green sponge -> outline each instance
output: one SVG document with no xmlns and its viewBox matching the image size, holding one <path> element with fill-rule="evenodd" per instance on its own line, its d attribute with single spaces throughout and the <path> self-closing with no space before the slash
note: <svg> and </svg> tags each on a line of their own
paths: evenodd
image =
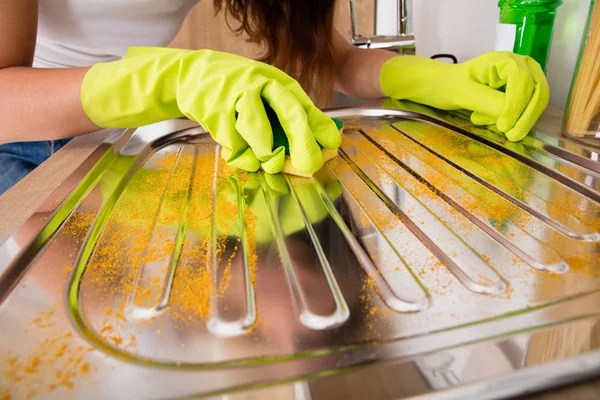
<svg viewBox="0 0 600 400">
<path fill-rule="evenodd" d="M 294 175 L 306 177 L 310 177 L 313 175 L 298 171 L 292 164 L 289 149 L 289 142 L 284 130 L 280 123 L 276 113 L 269 107 L 265 105 L 266 112 L 272 128 L 273 136 L 273 150 L 282 146 L 285 148 L 285 159 L 283 168 L 281 172 Z M 321 147 L 322 159 L 323 164 L 328 161 L 334 158 L 338 155 L 338 149 L 330 149 Z M 342 133 L 344 124 L 341 120 L 334 118 L 331 119 L 335 122 L 337 129 Z M 227 160 L 231 153 L 228 149 L 223 148 L 221 152 L 221 157 L 225 160 Z"/>
<path fill-rule="evenodd" d="M 267 115 L 271 125 L 273 133 L 273 150 L 282 146 L 285 148 L 285 152 L 286 156 L 290 156 L 289 142 L 284 130 L 280 123 L 278 118 L 275 112 L 269 107 L 265 106 Z M 342 129 L 344 125 L 342 121 L 333 117 L 332 119 L 335 123 L 338 130 Z"/>
</svg>

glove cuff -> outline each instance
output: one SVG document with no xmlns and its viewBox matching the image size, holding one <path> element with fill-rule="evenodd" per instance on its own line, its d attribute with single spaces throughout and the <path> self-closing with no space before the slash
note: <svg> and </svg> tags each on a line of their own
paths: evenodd
<svg viewBox="0 0 600 400">
<path fill-rule="evenodd" d="M 382 66 L 379 77 L 380 87 L 383 93 L 388 97 L 400 100 L 410 100 L 419 102 L 423 102 L 424 98 L 435 94 L 433 89 L 439 79 L 448 76 L 453 65 L 427 58 L 418 56 L 397 56 L 389 59 Z"/>
<path fill-rule="evenodd" d="M 90 68 L 84 77 L 80 91 L 80 100 L 85 113 L 97 126 L 104 128 L 134 128 L 169 119 L 177 118 L 183 115 L 179 109 L 176 101 L 177 79 L 181 64 L 181 56 L 191 54 L 187 51 L 133 48 L 124 59 L 107 63 L 99 63 Z"/>
</svg>

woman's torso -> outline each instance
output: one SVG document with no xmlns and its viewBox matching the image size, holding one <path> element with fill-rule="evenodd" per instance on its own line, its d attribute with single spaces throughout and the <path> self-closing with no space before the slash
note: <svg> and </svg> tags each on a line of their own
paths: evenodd
<svg viewBox="0 0 600 400">
<path fill-rule="evenodd" d="M 34 63 L 34 67 L 53 68 L 88 66 L 100 62 L 112 61 L 125 55 L 129 46 L 166 46 L 176 35 L 188 12 L 199 0 L 39 0 L 39 15 L 37 41 Z"/>
</svg>

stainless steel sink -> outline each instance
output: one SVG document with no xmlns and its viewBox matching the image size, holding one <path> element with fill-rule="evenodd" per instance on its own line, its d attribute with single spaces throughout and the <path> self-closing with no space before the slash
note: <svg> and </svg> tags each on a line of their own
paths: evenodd
<svg viewBox="0 0 600 400">
<path fill-rule="evenodd" d="M 600 165 L 593 150 L 548 133 L 535 132 L 520 143 L 508 143 L 501 134 L 472 126 L 463 115 L 438 111 L 408 103 L 388 101 L 381 105 L 331 109 L 329 115 L 345 121 L 344 140 L 338 156 L 312 178 L 243 173 L 226 167 L 212 138 L 190 120 L 174 120 L 126 132 L 114 145 L 104 144 L 47 201 L 43 210 L 33 216 L 15 235 L 29 239 L 9 260 L 0 260 L 0 372 L 0 386 L 17 399 L 32 391 L 41 398 L 246 398 L 398 398 L 414 396 L 481 399 L 515 395 L 596 375 L 600 370 L 598 310 L 600 303 Z"/>
</svg>

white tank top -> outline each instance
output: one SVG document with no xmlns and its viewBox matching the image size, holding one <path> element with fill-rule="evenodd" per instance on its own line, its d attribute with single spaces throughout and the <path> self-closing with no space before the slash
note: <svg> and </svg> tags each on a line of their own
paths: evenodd
<svg viewBox="0 0 600 400">
<path fill-rule="evenodd" d="M 167 46 L 176 35 L 188 12 L 199 0 L 38 0 L 39 10 L 37 42 L 33 67 L 54 68 L 89 66 L 99 62 L 113 61 L 124 56 L 130 46 Z"/>
</svg>

